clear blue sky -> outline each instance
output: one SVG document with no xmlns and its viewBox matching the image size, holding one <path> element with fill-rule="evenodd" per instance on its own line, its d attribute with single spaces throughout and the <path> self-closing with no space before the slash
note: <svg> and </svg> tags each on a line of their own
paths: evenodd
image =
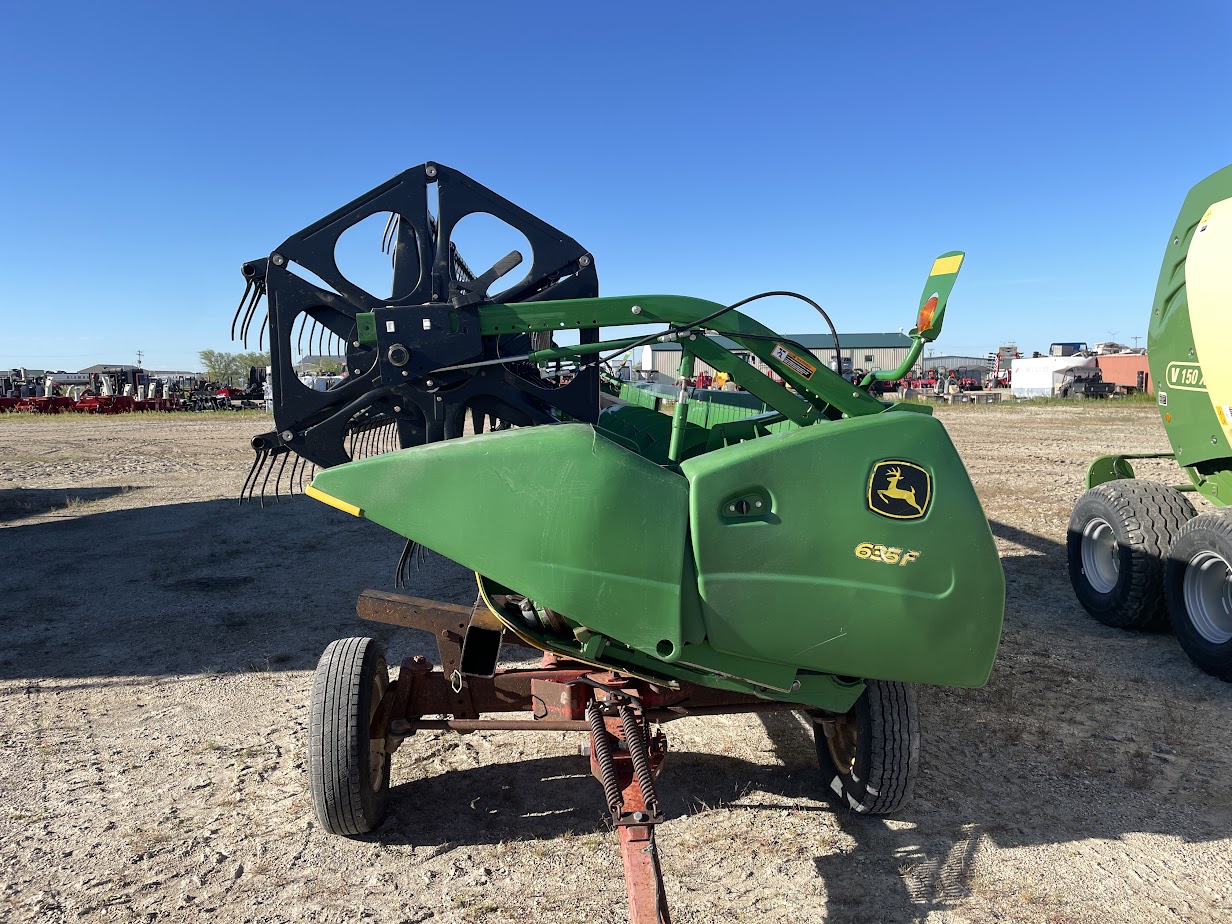
<svg viewBox="0 0 1232 924">
<path fill-rule="evenodd" d="M 1028 351 L 1055 341 L 1142 337 L 1167 234 L 1189 186 L 1232 160 L 1231 6 L 1227 2 L 839 3 L 549 3 L 41 4 L 11 0 L 0 14 L 0 84 L 5 88 L 0 153 L 0 365 L 75 369 L 94 362 L 132 362 L 141 349 L 150 368 L 194 368 L 201 348 L 229 349 L 228 326 L 242 287 L 239 263 L 268 253 L 288 235 L 409 166 L 431 159 L 456 167 L 570 234 L 595 254 L 604 294 L 677 293 L 729 302 L 767 288 L 797 289 L 824 304 L 842 332 L 908 327 L 930 260 L 947 249 L 969 251 L 937 351 L 980 355 L 1011 339 Z M 769 302 L 752 313 L 784 333 L 822 330 L 811 311 Z"/>
</svg>

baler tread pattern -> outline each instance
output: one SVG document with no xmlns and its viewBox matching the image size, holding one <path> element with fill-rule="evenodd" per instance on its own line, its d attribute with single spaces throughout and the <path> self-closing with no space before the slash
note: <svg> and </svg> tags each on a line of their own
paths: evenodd
<svg viewBox="0 0 1232 924">
<path fill-rule="evenodd" d="M 1075 526 L 1085 521 L 1091 501 L 1108 507 L 1115 516 L 1114 529 L 1120 527 L 1127 541 L 1117 543 L 1129 550 L 1130 562 L 1128 581 L 1114 589 L 1107 606 L 1093 608 L 1079 593 L 1079 600 L 1095 619 L 1114 628 L 1142 630 L 1160 630 L 1168 627 L 1168 616 L 1164 598 L 1164 566 L 1171 543 L 1181 529 L 1196 513 L 1190 501 L 1174 488 L 1159 483 L 1132 479 L 1121 479 L 1099 485 L 1087 491 L 1074 507 L 1067 536 L 1071 578 L 1076 590 L 1085 578 L 1082 573 L 1080 545 L 1083 531 Z"/>
<path fill-rule="evenodd" d="M 353 637 L 338 640 L 330 644 L 323 653 L 314 676 L 309 733 L 308 759 L 312 793 L 318 821 L 331 833 L 353 836 L 369 832 L 378 824 L 383 813 L 383 798 L 365 807 L 364 790 L 366 785 L 368 741 L 368 709 L 372 677 L 364 662 L 371 657 L 373 669 L 384 659 L 378 642 L 368 637 Z"/>
<path fill-rule="evenodd" d="M 1203 637 L 1195 625 L 1186 603 L 1184 587 L 1185 573 L 1194 555 L 1201 551 L 1211 551 L 1228 561 L 1232 555 L 1232 512 L 1225 509 L 1200 515 L 1190 520 L 1177 534 L 1168 560 L 1165 577 L 1165 592 L 1172 628 L 1183 650 L 1201 670 L 1226 682 L 1232 682 L 1232 641 L 1217 643 Z"/>
</svg>

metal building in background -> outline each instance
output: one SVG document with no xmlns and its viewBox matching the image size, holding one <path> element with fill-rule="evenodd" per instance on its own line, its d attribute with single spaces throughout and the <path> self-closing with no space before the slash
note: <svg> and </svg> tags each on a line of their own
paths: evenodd
<svg viewBox="0 0 1232 924">
<path fill-rule="evenodd" d="M 861 333 L 839 334 L 840 351 L 844 359 L 850 361 L 852 368 L 867 370 L 895 369 L 903 361 L 911 344 L 911 339 L 902 332 L 887 333 Z M 833 338 L 830 334 L 794 334 L 785 336 L 804 346 L 824 364 L 831 367 L 835 357 Z M 675 343 L 652 344 L 651 353 L 654 370 L 672 378 L 676 376 L 681 356 L 681 346 Z M 714 337 L 720 345 L 765 371 L 766 366 L 733 341 L 723 337 Z M 708 365 L 698 360 L 695 369 L 696 374 L 713 371 Z"/>
</svg>

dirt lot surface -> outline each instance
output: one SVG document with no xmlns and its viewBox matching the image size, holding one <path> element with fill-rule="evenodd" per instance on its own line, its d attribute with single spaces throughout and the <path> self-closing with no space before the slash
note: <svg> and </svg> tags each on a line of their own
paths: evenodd
<svg viewBox="0 0 1232 924">
<path fill-rule="evenodd" d="M 7 921 L 370 921 L 616 922 L 627 919 L 618 846 L 601 821 L 602 797 L 569 733 L 416 736 L 394 758 L 391 816 L 373 836 L 352 840 L 326 835 L 314 821 L 306 784 L 305 740 L 310 675 L 323 648 L 336 637 L 371 633 L 383 640 L 391 660 L 435 651 L 427 635 L 361 623 L 354 616 L 354 597 L 364 586 L 391 590 L 399 538 L 301 496 L 262 508 L 234 501 L 250 460 L 246 438 L 270 425 L 260 415 L 14 419 L 0 421 L 0 919 Z M 658 830 L 668 894 L 676 921 L 958 922 L 1204 922 L 1232 920 L 1232 688 L 1194 669 L 1171 636 L 1121 633 L 1096 624 L 1076 605 L 1065 573 L 1064 530 L 1088 460 L 1103 452 L 1168 448 L 1152 407 L 1102 406 L 953 408 L 939 411 L 972 472 L 1002 554 L 1009 598 L 1002 652 L 984 690 L 920 689 L 924 765 L 913 804 L 893 820 L 850 817 L 822 801 L 811 736 L 795 717 L 690 719 L 667 726 L 672 748 L 661 781 L 670 819 Z M 463 570 L 435 556 L 415 577 L 409 593 L 470 604 L 474 587 Z"/>
</svg>

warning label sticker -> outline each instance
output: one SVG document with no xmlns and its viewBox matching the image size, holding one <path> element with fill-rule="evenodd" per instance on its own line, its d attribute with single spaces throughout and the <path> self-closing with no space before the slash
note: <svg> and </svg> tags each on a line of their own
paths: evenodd
<svg viewBox="0 0 1232 924">
<path fill-rule="evenodd" d="M 776 359 L 805 379 L 809 379 L 815 374 L 817 366 L 780 343 L 776 343 L 771 354 Z"/>
</svg>

